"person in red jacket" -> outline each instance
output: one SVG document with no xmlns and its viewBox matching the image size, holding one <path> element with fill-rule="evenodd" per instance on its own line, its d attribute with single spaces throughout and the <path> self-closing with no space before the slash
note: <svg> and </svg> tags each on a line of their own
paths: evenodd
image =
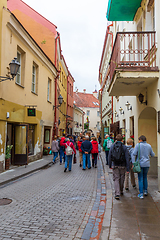
<svg viewBox="0 0 160 240">
<path fill-rule="evenodd" d="M 60 166 L 62 163 L 62 156 L 64 160 L 65 163 L 65 158 L 64 149 L 65 151 L 63 144 L 65 140 L 65 137 L 61 137 L 60 142 Z"/>
<path fill-rule="evenodd" d="M 83 135 L 82 137 L 78 137 L 78 144 L 77 142 L 79 153 L 79 159 L 80 165 L 78 166 L 82 167 L 82 154 L 81 145 L 83 141 Z"/>
<path fill-rule="evenodd" d="M 73 151 L 76 155 L 76 150 L 73 143 L 69 141 L 71 140 L 68 138 L 66 138 L 66 142 L 62 143 L 62 146 L 66 147 L 65 148 L 65 167 L 64 172 L 66 172 L 68 164 L 69 161 L 69 171 L 71 171 L 72 165 L 72 163 Z"/>
<path fill-rule="evenodd" d="M 97 163 L 98 149 L 98 143 L 96 139 L 96 138 L 95 136 L 91 142 L 92 144 L 92 151 L 91 149 L 92 157 L 92 167 L 94 167 L 94 165 L 96 169 L 97 167 Z"/>
</svg>

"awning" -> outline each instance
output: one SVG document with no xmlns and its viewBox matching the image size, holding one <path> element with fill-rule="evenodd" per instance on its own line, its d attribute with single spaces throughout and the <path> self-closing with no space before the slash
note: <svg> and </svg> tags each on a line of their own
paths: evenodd
<svg viewBox="0 0 160 240">
<path fill-rule="evenodd" d="M 108 6 L 107 13 L 106 18 L 107 16 L 108 21 L 133 21 L 135 15 L 138 9 L 141 5 L 141 1 L 143 0 L 108 0 Z"/>
</svg>

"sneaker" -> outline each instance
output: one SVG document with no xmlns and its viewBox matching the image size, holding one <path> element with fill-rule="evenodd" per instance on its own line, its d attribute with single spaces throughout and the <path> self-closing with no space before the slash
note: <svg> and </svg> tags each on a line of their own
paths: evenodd
<svg viewBox="0 0 160 240">
<path fill-rule="evenodd" d="M 140 199 L 144 199 L 144 198 L 143 194 L 138 194 L 138 196 Z"/>
<path fill-rule="evenodd" d="M 97 165 L 95 165 L 95 168 L 97 168 Z"/>
<path fill-rule="evenodd" d="M 129 191 L 129 188 L 125 188 L 126 191 Z"/>
<path fill-rule="evenodd" d="M 87 170 L 83 168 L 82 168 L 82 170 Z"/>
<path fill-rule="evenodd" d="M 65 167 L 64 172 L 66 172 L 67 168 L 66 169 Z"/>
<path fill-rule="evenodd" d="M 146 190 L 144 190 L 144 195 L 147 196 L 148 195 L 148 191 Z"/>
<path fill-rule="evenodd" d="M 81 167 L 82 167 L 82 164 L 78 165 Z"/>
<path fill-rule="evenodd" d="M 115 199 L 118 200 L 120 199 L 118 194 L 117 196 L 116 194 Z"/>
<path fill-rule="evenodd" d="M 121 192 L 121 195 L 123 195 L 123 192 Z"/>
<path fill-rule="evenodd" d="M 133 185 L 133 188 L 136 189 L 136 185 Z"/>
</svg>

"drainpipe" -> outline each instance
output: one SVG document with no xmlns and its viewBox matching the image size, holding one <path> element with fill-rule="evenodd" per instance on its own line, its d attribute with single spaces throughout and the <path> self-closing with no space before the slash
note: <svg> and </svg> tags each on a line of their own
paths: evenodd
<svg viewBox="0 0 160 240">
<path fill-rule="evenodd" d="M 60 35 L 57 31 L 57 37 L 55 39 L 55 65 L 57 69 L 57 42 L 60 37 Z M 54 137 L 54 136 L 56 133 L 56 124 L 57 112 L 57 108 L 55 107 L 54 121 L 53 132 L 52 137 L 52 141 Z M 57 105 L 57 80 L 59 77 L 60 71 L 58 71 L 58 74 L 55 79 L 55 106 Z"/>
<path fill-rule="evenodd" d="M 108 26 L 108 34 L 110 34 L 112 38 L 112 52 L 113 50 L 113 33 L 111 32 L 109 32 L 109 27 L 112 26 L 113 26 L 113 21 L 112 24 Z M 113 95 L 112 97 L 112 102 L 111 106 L 112 112 L 112 119 L 111 117 L 112 121 L 112 125 L 113 123 Z"/>
<path fill-rule="evenodd" d="M 67 123 L 68 109 L 68 87 L 69 83 L 68 85 L 69 74 L 67 77 L 67 103 L 66 116 L 67 114 L 66 119 L 66 134 L 67 132 Z M 69 134 L 69 133 L 68 132 L 68 134 Z"/>
</svg>

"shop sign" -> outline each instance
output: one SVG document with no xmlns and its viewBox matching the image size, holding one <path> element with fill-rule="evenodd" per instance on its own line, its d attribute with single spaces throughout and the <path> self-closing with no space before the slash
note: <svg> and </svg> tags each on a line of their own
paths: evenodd
<svg viewBox="0 0 160 240">
<path fill-rule="evenodd" d="M 28 108 L 28 116 L 36 116 L 36 109 L 34 108 Z"/>
</svg>

